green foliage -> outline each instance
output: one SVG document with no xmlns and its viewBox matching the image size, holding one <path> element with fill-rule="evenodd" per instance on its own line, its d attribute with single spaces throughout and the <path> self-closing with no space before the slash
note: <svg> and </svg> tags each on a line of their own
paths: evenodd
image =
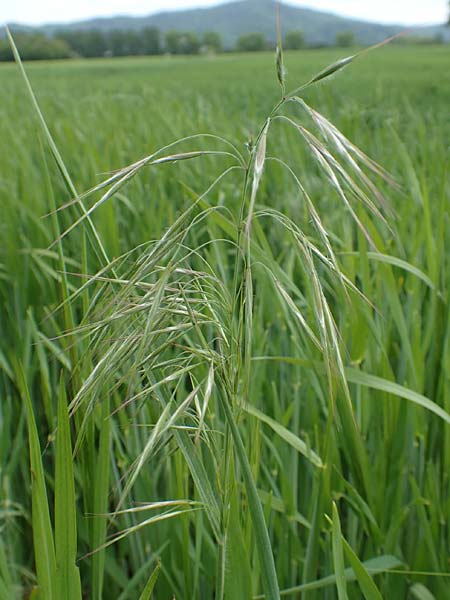
<svg viewBox="0 0 450 600">
<path fill-rule="evenodd" d="M 208 31 L 203 34 L 202 41 L 202 48 L 208 52 L 218 53 L 222 51 L 223 47 L 222 46 L 222 40 L 220 34 L 214 31 Z"/>
<path fill-rule="evenodd" d="M 27 415 L 29 451 L 30 457 L 29 461 L 31 478 L 31 503 L 33 544 L 36 566 L 37 590 L 38 600 L 56 600 L 58 583 L 54 541 L 47 494 L 39 437 L 28 385 L 22 364 L 17 368 L 17 381 L 20 388 Z"/>
<path fill-rule="evenodd" d="M 342 540 L 341 527 L 339 517 L 335 503 L 333 501 L 332 509 L 333 513 L 332 522 L 332 538 L 333 560 L 336 577 L 336 584 L 338 595 L 338 600 L 348 600 L 347 585 L 345 573 L 344 557 L 344 553 Z"/>
<path fill-rule="evenodd" d="M 239 37 L 236 43 L 236 47 L 237 51 L 242 52 L 251 52 L 262 51 L 267 49 L 267 42 L 263 34 L 254 32 L 256 33 L 251 33 L 245 34 Z"/>
<path fill-rule="evenodd" d="M 94 57 L 103 56 L 107 49 L 107 44 L 106 37 L 101 30 L 94 29 L 83 31 L 61 31 L 57 34 L 59 38 L 65 41 L 76 55 L 86 57 Z"/>
<path fill-rule="evenodd" d="M 110 32 L 108 36 L 109 40 L 108 48 L 108 52 L 111 53 L 111 56 L 128 56 L 130 53 L 130 37 L 126 31 L 127 30 L 117 30 L 115 29 Z"/>
<path fill-rule="evenodd" d="M 153 55 L 161 53 L 160 30 L 154 27 L 145 27 L 140 30 L 129 30 L 113 29 L 107 32 L 99 30 L 63 30 L 56 33 L 60 38 L 64 39 L 71 48 L 74 54 L 83 57 L 120 56 L 147 55 Z"/>
<path fill-rule="evenodd" d="M 152 594 L 158 578 L 161 566 L 160 561 L 158 563 L 150 575 L 149 578 L 141 595 L 138 600 L 151 600 Z"/>
<path fill-rule="evenodd" d="M 156 55 L 160 54 L 162 50 L 161 41 L 161 36 L 160 31 L 158 28 L 151 26 L 147 26 L 142 29 L 139 33 L 142 45 L 142 54 L 147 55 Z"/>
<path fill-rule="evenodd" d="M 303 48 L 305 45 L 305 38 L 303 32 L 299 30 L 290 30 L 285 34 L 283 44 L 284 48 L 288 50 L 295 50 Z"/>
<path fill-rule="evenodd" d="M 165 48 L 168 53 L 176 55 L 181 55 L 198 54 L 200 47 L 200 42 L 198 37 L 193 32 L 183 32 L 175 30 L 171 30 L 166 33 L 165 38 Z"/>
<path fill-rule="evenodd" d="M 76 565 L 77 557 L 77 547 L 76 502 L 70 426 L 64 380 L 61 380 L 58 402 L 58 410 L 56 444 L 55 487 L 55 523 L 54 528 L 55 534 L 56 582 L 56 598 L 63 600 L 81 600 L 81 586 L 79 570 Z"/>
<path fill-rule="evenodd" d="M 23 60 L 43 60 L 74 57 L 84 57 L 88 58 L 110 56 L 156 55 L 162 53 L 160 30 L 150 26 L 137 31 L 133 30 L 113 30 L 106 32 L 96 29 L 78 30 L 66 29 L 55 32 L 55 37 L 48 37 L 41 34 L 22 33 L 16 36 L 17 44 Z M 0 39 L 0 61 L 13 61 L 13 55 L 7 40 Z"/>
<path fill-rule="evenodd" d="M 16 37 L 16 42 L 22 56 L 23 60 L 50 60 L 68 58 L 71 54 L 71 50 L 70 46 L 65 40 L 56 38 L 54 39 L 39 33 L 33 34 L 18 34 Z M 5 38 L 0 38 L 0 61 L 10 61 L 14 60 L 12 51 L 8 42 Z"/>
<path fill-rule="evenodd" d="M 442 33 L 438 33 L 432 36 L 414 35 L 409 34 L 401 36 L 394 40 L 394 43 L 400 45 L 429 45 L 444 44 L 444 37 Z"/>
<path fill-rule="evenodd" d="M 335 40 L 336 46 L 344 48 L 354 46 L 356 42 L 356 37 L 353 31 L 342 31 L 337 34 Z"/>
</svg>

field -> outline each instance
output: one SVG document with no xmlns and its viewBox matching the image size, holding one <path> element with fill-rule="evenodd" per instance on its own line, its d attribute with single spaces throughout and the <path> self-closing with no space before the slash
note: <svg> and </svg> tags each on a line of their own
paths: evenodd
<svg viewBox="0 0 450 600">
<path fill-rule="evenodd" d="M 0 65 L 0 599 L 37 598 L 41 600 L 224 599 L 270 598 L 307 599 L 442 599 L 450 597 L 450 172 L 450 53 L 448 48 L 387 46 L 362 55 L 345 68 L 300 92 L 307 104 L 288 102 L 265 121 L 281 97 L 272 53 L 188 58 L 121 59 L 43 63 L 24 65 L 48 129 L 44 127 L 17 65 Z M 285 53 L 288 92 L 343 56 L 338 49 Z M 110 185 L 79 199 L 78 195 L 114 175 Z M 167 146 L 162 152 L 130 171 L 119 170 Z M 309 107 L 316 109 L 342 132 L 343 137 Z M 385 168 L 394 181 L 364 156 Z"/>
</svg>

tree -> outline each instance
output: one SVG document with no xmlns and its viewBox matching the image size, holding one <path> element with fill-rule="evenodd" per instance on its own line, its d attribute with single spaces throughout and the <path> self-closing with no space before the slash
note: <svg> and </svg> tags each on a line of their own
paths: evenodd
<svg viewBox="0 0 450 600">
<path fill-rule="evenodd" d="M 222 40 L 220 34 L 213 31 L 209 31 L 204 33 L 202 41 L 202 47 L 208 52 L 218 53 L 222 51 Z"/>
<path fill-rule="evenodd" d="M 114 30 L 110 31 L 107 37 L 107 51 L 113 56 L 151 55 L 159 54 L 161 50 L 160 39 L 160 33 L 158 29 L 154 27 L 146 27 L 140 31 L 128 30 Z"/>
<path fill-rule="evenodd" d="M 121 30 L 111 30 L 108 35 L 107 42 L 108 48 L 108 52 L 113 56 L 127 56 L 127 36 L 125 31 Z"/>
<path fill-rule="evenodd" d="M 177 54 L 179 47 L 179 41 L 180 33 L 175 30 L 169 30 L 165 35 L 165 48 L 168 53 L 173 54 Z"/>
<path fill-rule="evenodd" d="M 144 41 L 142 33 L 137 31 L 130 30 L 126 31 L 127 47 L 127 56 L 133 56 L 145 54 L 144 47 Z"/>
<path fill-rule="evenodd" d="M 86 32 L 87 50 L 85 56 L 98 57 L 104 55 L 107 49 L 106 39 L 102 31 L 98 30 L 93 30 Z"/>
<path fill-rule="evenodd" d="M 238 51 L 245 52 L 264 51 L 267 47 L 267 43 L 265 38 L 263 34 L 254 32 L 246 34 L 239 37 L 236 44 L 236 48 Z"/>
<path fill-rule="evenodd" d="M 18 33 L 14 35 L 15 41 L 22 59 L 25 60 L 49 60 L 67 58 L 71 57 L 71 51 L 69 45 L 63 40 L 55 38 L 50 38 L 42 34 L 36 33 Z M 8 40 L 4 38 L 0 40 L 0 61 L 13 61 L 14 59 Z"/>
<path fill-rule="evenodd" d="M 298 30 L 292 30 L 287 32 L 284 38 L 284 42 L 283 44 L 285 49 L 290 50 L 295 50 L 303 48 L 305 45 L 305 40 L 302 31 Z"/>
<path fill-rule="evenodd" d="M 77 32 L 68 30 L 62 30 L 56 32 L 57 38 L 63 40 L 70 48 L 73 54 L 82 55 L 80 50 L 81 48 L 80 41 L 77 35 Z"/>
<path fill-rule="evenodd" d="M 197 35 L 192 32 L 186 32 L 181 35 L 180 46 L 181 54 L 198 54 L 200 47 L 200 42 Z"/>
<path fill-rule="evenodd" d="M 64 30 L 57 33 L 57 37 L 64 40 L 69 45 L 73 52 L 83 57 L 96 57 L 103 56 L 108 49 L 106 36 L 99 30 L 94 29 L 92 30 Z"/>
<path fill-rule="evenodd" d="M 160 54 L 161 50 L 161 37 L 159 29 L 155 27 L 144 27 L 141 33 L 143 53 L 147 55 L 155 55 Z"/>
<path fill-rule="evenodd" d="M 180 54 L 197 54 L 200 47 L 200 43 L 196 34 L 191 32 L 182 32 L 175 30 L 171 30 L 166 33 L 166 50 L 171 54 L 179 55 Z"/>
<path fill-rule="evenodd" d="M 350 31 L 345 31 L 338 33 L 336 36 L 336 45 L 339 47 L 349 47 L 354 46 L 356 42 L 354 33 Z"/>
</svg>

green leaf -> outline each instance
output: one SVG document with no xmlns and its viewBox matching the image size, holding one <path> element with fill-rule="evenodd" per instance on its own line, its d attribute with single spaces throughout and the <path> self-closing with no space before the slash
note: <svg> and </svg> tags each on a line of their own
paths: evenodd
<svg viewBox="0 0 450 600">
<path fill-rule="evenodd" d="M 76 567 L 77 547 L 76 503 L 70 425 L 63 377 L 61 377 L 58 400 L 58 425 L 56 439 L 55 499 L 55 547 L 57 571 L 56 586 L 58 600 L 73 600 L 82 599 L 79 569 Z"/>
<path fill-rule="evenodd" d="M 365 599 L 368 600 L 383 600 L 382 596 L 374 582 L 362 563 L 346 540 L 342 536 L 342 542 L 345 554 L 355 574 Z"/>
<path fill-rule="evenodd" d="M 38 433 L 27 382 L 22 364 L 18 368 L 18 378 L 23 399 L 25 403 L 27 416 L 30 456 L 31 484 L 32 519 L 33 540 L 36 568 L 39 600 L 58 600 L 55 590 L 56 572 L 56 563 L 54 543 L 46 488 Z"/>
<path fill-rule="evenodd" d="M 285 514 L 289 521 L 294 521 L 300 524 L 306 528 L 311 530 L 311 524 L 303 515 L 298 512 L 290 513 L 283 500 L 277 497 L 272 494 L 258 488 L 258 494 L 263 504 L 268 506 L 272 510 Z"/>
<path fill-rule="evenodd" d="M 237 598 L 252 598 L 252 574 L 244 536 L 241 524 L 241 514 L 237 491 L 234 485 L 230 493 L 229 510 L 227 517 L 227 525 L 225 533 L 225 583 L 224 588 L 225 592 L 224 596 L 226 600 L 234 600 Z"/>
<path fill-rule="evenodd" d="M 311 463 L 320 468 L 323 468 L 323 462 L 319 456 L 314 451 L 309 448 L 307 444 L 292 432 L 254 407 L 248 404 L 242 406 L 246 412 L 251 415 L 254 416 L 265 423 L 287 443 L 308 459 Z"/>
<path fill-rule="evenodd" d="M 110 446 L 111 430 L 110 403 L 108 398 L 102 402 L 99 424 L 99 448 L 95 468 L 94 511 L 91 542 L 93 549 L 103 546 L 106 540 L 106 520 L 104 516 L 108 509 L 108 497 L 110 470 Z M 92 558 L 92 596 L 94 600 L 101 600 L 103 596 L 103 585 L 105 562 L 105 550 L 100 550 L 95 552 Z"/>
<path fill-rule="evenodd" d="M 220 539 L 221 535 L 220 521 L 219 517 L 220 513 L 219 503 L 216 495 L 210 482 L 204 466 L 198 455 L 197 450 L 188 434 L 182 431 L 175 431 L 175 436 L 177 444 L 182 452 L 187 464 L 200 498 L 204 505 L 209 520 L 217 540 Z"/>
<path fill-rule="evenodd" d="M 153 571 L 150 575 L 148 580 L 142 593 L 139 598 L 139 600 L 150 600 L 153 591 L 157 581 L 161 567 L 161 563 L 162 562 L 158 561 L 156 566 Z"/>
<path fill-rule="evenodd" d="M 220 396 L 228 424 L 230 428 L 235 446 L 235 450 L 241 467 L 248 500 L 250 514 L 252 519 L 258 555 L 260 560 L 263 586 L 267 600 L 279 600 L 280 594 L 272 549 L 261 503 L 252 473 L 251 469 L 239 431 L 231 411 L 228 401 Z"/>
<path fill-rule="evenodd" d="M 12 381 L 13 379 L 13 374 L 8 362 L 4 354 L 0 348 L 0 371 L 3 370 Z"/>
<path fill-rule="evenodd" d="M 20 56 L 12 36 L 8 28 L 6 28 L 6 33 L 16 62 L 18 66 L 31 100 L 33 106 L 43 131 L 46 140 L 49 146 L 55 161 L 67 188 L 71 195 L 77 199 L 77 202 L 83 213 L 87 218 L 89 227 L 89 232 L 93 239 L 93 245 L 94 249 L 98 255 L 100 261 L 109 264 L 109 260 L 98 233 L 79 196 L 56 144 L 46 122 L 40 107 L 22 63 Z"/>
<path fill-rule="evenodd" d="M 396 383 L 376 376 L 365 373 L 357 369 L 351 368 L 345 368 L 345 373 L 346 377 L 349 382 L 385 392 L 408 400 L 432 412 L 448 423 L 450 424 L 450 415 L 438 405 L 422 395 Z"/>
<path fill-rule="evenodd" d="M 390 555 L 382 555 L 382 556 L 370 559 L 361 563 L 369 574 L 374 575 L 386 572 L 393 569 L 403 566 L 403 563 L 395 557 Z M 309 582 L 304 584 L 281 590 L 280 596 L 291 596 L 294 594 L 325 588 L 336 584 L 336 576 L 332 574 L 318 580 Z M 352 582 L 357 579 L 356 575 L 352 568 L 348 568 L 344 571 L 346 582 Z M 254 600 L 260 600 L 266 597 L 263 595 L 257 595 Z"/>
<path fill-rule="evenodd" d="M 339 600 L 348 600 L 343 551 L 341 528 L 339 517 L 335 503 L 333 503 L 332 532 L 332 542 L 333 560 L 335 572 L 338 595 Z"/>
<path fill-rule="evenodd" d="M 409 590 L 412 596 L 418 600 L 436 600 L 434 595 L 421 583 L 416 583 Z"/>
<path fill-rule="evenodd" d="M 408 262 L 397 257 L 376 252 L 367 252 L 366 255 L 371 260 L 391 265 L 397 267 L 414 275 L 426 284 L 430 289 L 434 289 L 435 287 L 431 279 L 421 270 Z M 340 254 L 343 256 L 351 256 L 356 258 L 360 256 L 360 252 L 345 252 Z"/>
<path fill-rule="evenodd" d="M 19 593 L 14 587 L 12 576 L 12 566 L 9 562 L 7 558 L 3 541 L 0 538 L 0 600 L 14 600 L 19 598 Z"/>
<path fill-rule="evenodd" d="M 392 395 L 408 400 L 432 412 L 448 423 L 450 424 L 450 414 L 438 405 L 426 397 L 410 389 L 389 380 L 374 375 L 368 374 L 358 369 L 347 367 L 343 371 L 348 382 L 385 392 Z M 269 360 L 278 361 L 305 366 L 315 367 L 320 369 L 324 368 L 323 364 L 312 361 L 306 362 L 302 359 L 287 356 L 265 357 L 254 357 L 253 360 Z"/>
</svg>

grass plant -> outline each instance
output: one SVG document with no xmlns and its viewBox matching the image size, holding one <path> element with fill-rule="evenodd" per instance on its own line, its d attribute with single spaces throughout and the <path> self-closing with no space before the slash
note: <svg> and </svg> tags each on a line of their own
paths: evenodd
<svg viewBox="0 0 450 600">
<path fill-rule="evenodd" d="M 446 598 L 450 592 L 449 565 L 450 372 L 448 132 L 445 92 L 448 57 L 442 48 L 422 48 L 416 62 L 406 48 L 384 48 L 355 60 L 337 58 L 331 51 L 286 53 L 279 46 L 274 70 L 271 57 L 215 58 L 72 62 L 24 67 L 1 66 L 2 92 L 0 203 L 3 211 L 0 286 L 3 334 L 0 349 L 0 599 L 112 598 L 245 599 Z M 431 65 L 440 83 L 421 65 Z"/>
</svg>

